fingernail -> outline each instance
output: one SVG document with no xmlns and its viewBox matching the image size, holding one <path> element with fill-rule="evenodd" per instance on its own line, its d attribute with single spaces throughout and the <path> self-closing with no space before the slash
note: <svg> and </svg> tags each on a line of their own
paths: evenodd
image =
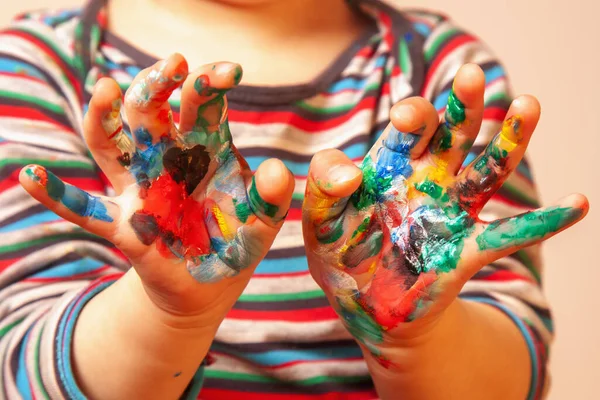
<svg viewBox="0 0 600 400">
<path fill-rule="evenodd" d="M 339 164 L 334 166 L 329 169 L 327 175 L 330 183 L 335 184 L 340 184 L 345 183 L 351 181 L 355 179 L 359 176 L 361 172 L 359 168 L 354 165 L 343 164 L 339 166 Z"/>
</svg>

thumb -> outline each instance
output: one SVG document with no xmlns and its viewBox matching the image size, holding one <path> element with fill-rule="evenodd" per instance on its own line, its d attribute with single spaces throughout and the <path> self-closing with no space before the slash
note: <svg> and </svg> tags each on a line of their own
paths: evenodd
<svg viewBox="0 0 600 400">
<path fill-rule="evenodd" d="M 289 209 L 295 184 L 293 175 L 285 165 L 280 160 L 272 158 L 267 160 L 260 164 L 251 180 L 248 190 L 248 195 L 249 205 L 253 212 L 263 223 L 266 227 L 279 228 Z"/>
<path fill-rule="evenodd" d="M 341 151 L 334 149 L 320 151 L 313 158 L 309 170 L 303 208 L 303 218 L 306 222 L 315 226 L 339 216 L 345 208 L 351 195 L 358 189 L 362 181 L 362 171 Z"/>
</svg>

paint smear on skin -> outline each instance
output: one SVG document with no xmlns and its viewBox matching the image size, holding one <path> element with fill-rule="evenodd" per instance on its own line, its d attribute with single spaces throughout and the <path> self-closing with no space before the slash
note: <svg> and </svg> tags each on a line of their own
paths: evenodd
<svg viewBox="0 0 600 400">
<path fill-rule="evenodd" d="M 117 147 L 123 154 L 123 156 L 128 158 L 135 150 L 135 146 L 133 142 L 123 130 L 123 126 L 120 112 L 122 105 L 121 99 L 115 99 L 112 103 L 111 111 L 107 112 L 103 117 L 101 121 L 102 126 L 106 133 L 109 139 L 113 141 Z"/>
<path fill-rule="evenodd" d="M 258 191 L 256 185 L 255 178 L 253 177 L 248 194 L 249 204 L 251 209 L 253 210 L 255 214 L 261 214 L 269 217 L 275 221 L 275 219 L 279 210 L 279 207 L 263 200 Z"/>
<path fill-rule="evenodd" d="M 31 166 L 25 171 L 29 178 L 45 188 L 49 196 L 52 200 L 60 202 L 69 210 L 82 217 L 88 217 L 107 222 L 113 222 L 113 218 L 108 213 L 106 206 L 99 197 L 93 196 L 74 186 L 66 184 L 50 171 L 38 166 Z"/>
<path fill-rule="evenodd" d="M 546 236 L 557 231 L 575 221 L 580 217 L 583 211 L 579 208 L 565 207 L 556 207 L 545 210 L 534 211 L 507 219 L 496 221 L 488 225 L 484 231 L 477 236 L 476 240 L 480 250 L 502 250 L 530 243 L 533 241 L 542 239 Z"/>
</svg>

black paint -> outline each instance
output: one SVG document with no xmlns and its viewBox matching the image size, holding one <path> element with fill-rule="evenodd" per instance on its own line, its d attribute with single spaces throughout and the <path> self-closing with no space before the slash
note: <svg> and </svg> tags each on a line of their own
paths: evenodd
<svg viewBox="0 0 600 400">
<path fill-rule="evenodd" d="M 154 216 L 137 212 L 131 216 L 130 221 L 131 226 L 139 240 L 145 245 L 149 245 L 153 243 L 156 239 L 159 232 L 159 228 L 156 220 Z"/>
<path fill-rule="evenodd" d="M 183 150 L 177 147 L 173 147 L 166 151 L 163 157 L 163 165 L 165 169 L 173 179 L 178 183 L 185 182 L 186 192 L 190 195 L 201 181 L 207 173 L 210 161 L 210 157 L 204 145 L 197 145 L 192 148 Z"/>
</svg>

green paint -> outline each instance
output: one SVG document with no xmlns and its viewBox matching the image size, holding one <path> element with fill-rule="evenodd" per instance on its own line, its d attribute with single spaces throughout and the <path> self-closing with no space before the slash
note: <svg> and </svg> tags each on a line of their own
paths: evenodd
<svg viewBox="0 0 600 400">
<path fill-rule="evenodd" d="M 51 198 L 55 201 L 60 201 L 64 197 L 65 193 L 65 184 L 55 175 L 51 171 L 46 171 L 47 177 L 47 182 L 46 189 L 50 198 Z"/>
<path fill-rule="evenodd" d="M 256 187 L 255 179 L 253 176 L 252 180 L 248 195 L 250 208 L 257 214 L 260 213 L 272 218 L 276 218 L 275 217 L 279 210 L 278 206 L 271 204 L 263 200 L 258 191 Z"/>
<path fill-rule="evenodd" d="M 353 309 L 346 308 L 343 303 L 338 300 L 339 310 L 339 314 L 342 320 L 345 324 L 349 332 L 362 343 L 366 345 L 374 343 L 381 343 L 383 340 L 383 329 L 357 302 Z"/>
<path fill-rule="evenodd" d="M 225 107 L 224 92 L 226 91 L 221 91 L 220 94 L 198 107 L 197 112 L 197 117 L 195 122 L 194 129 L 200 129 L 205 131 L 208 127 L 217 123 L 221 116 L 222 111 Z M 212 122 L 208 120 L 205 116 L 205 114 L 210 112 L 209 107 L 216 107 L 218 110 L 217 120 Z M 206 95 L 211 95 L 216 92 L 210 90 L 213 88 L 207 88 L 209 94 L 203 94 Z"/>
<path fill-rule="evenodd" d="M 240 82 L 242 78 L 243 72 L 241 66 L 237 65 L 235 68 L 234 79 L 234 85 L 238 85 Z"/>
<path fill-rule="evenodd" d="M 446 121 L 454 125 L 461 123 L 466 119 L 465 108 L 464 104 L 460 101 L 453 90 L 451 90 L 448 100 L 445 116 Z"/>
<path fill-rule="evenodd" d="M 453 136 L 450 127 L 446 124 L 448 123 L 444 123 L 439 126 L 430 143 L 429 147 L 430 151 L 434 154 L 438 154 L 446 151 L 452 147 Z"/>
<path fill-rule="evenodd" d="M 235 210 L 236 215 L 239 221 L 245 224 L 247 220 L 251 213 L 250 205 L 246 202 L 238 202 L 237 199 L 233 198 L 233 203 Z"/>
<path fill-rule="evenodd" d="M 439 185 L 427 178 L 423 182 L 415 184 L 415 188 L 419 191 L 426 194 L 435 199 L 441 198 L 444 193 L 444 189 Z M 449 196 L 445 195 L 446 199 Z"/>
<path fill-rule="evenodd" d="M 340 239 L 344 232 L 344 220 L 343 216 L 341 217 L 323 224 L 321 227 L 317 228 L 316 235 L 317 241 L 318 239 L 320 243 L 329 244 L 333 243 Z"/>
<path fill-rule="evenodd" d="M 366 231 L 369 225 L 370 221 L 370 217 L 366 217 L 363 221 L 357 228 L 354 233 L 353 232 L 352 238 L 356 237 L 357 235 Z"/>
<path fill-rule="evenodd" d="M 532 242 L 543 238 L 548 234 L 556 232 L 567 225 L 578 219 L 582 213 L 581 209 L 569 207 L 554 207 L 549 209 L 538 211 L 534 211 L 491 223 L 476 239 L 480 250 L 501 250 L 517 246 L 525 245 Z"/>
<path fill-rule="evenodd" d="M 379 196 L 380 193 L 383 193 L 391 187 L 393 176 L 383 176 L 377 173 L 375 164 L 373 162 L 369 154 L 364 160 L 361 167 L 363 174 L 363 179 L 360 187 L 351 197 L 351 201 L 356 209 L 361 210 L 374 204 Z"/>
<path fill-rule="evenodd" d="M 496 145 L 497 139 L 496 137 L 486 148 L 483 154 L 476 160 L 474 165 L 474 169 L 483 174 L 488 174 L 492 172 L 492 168 L 494 165 L 498 165 L 508 156 L 508 152 L 501 148 Z"/>
</svg>

